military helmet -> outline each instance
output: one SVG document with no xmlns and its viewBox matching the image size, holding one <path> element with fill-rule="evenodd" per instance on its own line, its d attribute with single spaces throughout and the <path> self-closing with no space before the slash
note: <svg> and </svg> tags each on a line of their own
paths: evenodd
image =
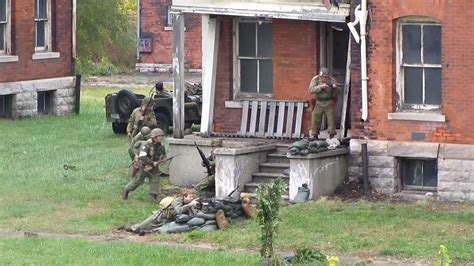
<svg viewBox="0 0 474 266">
<path fill-rule="evenodd" d="M 158 128 L 156 128 L 152 130 L 150 136 L 152 138 L 156 137 L 157 136 L 163 136 L 165 135 L 162 129 Z"/>
<path fill-rule="evenodd" d="M 329 73 L 329 69 L 326 67 L 321 67 L 320 70 L 320 75 L 328 75 Z"/>
<path fill-rule="evenodd" d="M 175 198 L 170 196 L 164 198 L 160 201 L 159 205 L 159 209 L 162 210 L 166 209 L 167 208 L 171 205 Z"/>
<path fill-rule="evenodd" d="M 222 139 L 218 138 L 216 138 L 211 141 L 211 146 L 222 146 L 223 144 Z"/>
<path fill-rule="evenodd" d="M 150 103 L 151 99 L 151 97 L 147 96 L 145 97 L 144 97 L 142 101 L 142 105 L 148 105 Z"/>
<path fill-rule="evenodd" d="M 142 136 L 145 138 L 149 138 L 152 130 L 149 127 L 145 126 L 140 130 Z"/>
</svg>

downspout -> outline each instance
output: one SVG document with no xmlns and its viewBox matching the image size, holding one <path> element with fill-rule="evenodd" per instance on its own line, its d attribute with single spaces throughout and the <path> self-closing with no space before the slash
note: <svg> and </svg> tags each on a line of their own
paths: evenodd
<svg viewBox="0 0 474 266">
<path fill-rule="evenodd" d="M 367 8 L 367 0 L 361 0 L 360 23 L 361 47 L 361 79 L 362 85 L 361 83 L 362 89 L 362 111 L 361 120 L 367 121 L 368 115 L 368 101 L 367 82 L 368 78 L 367 77 L 367 63 L 366 40 L 366 25 L 368 13 Z"/>
<path fill-rule="evenodd" d="M 137 0 L 137 34 L 137 44 L 136 57 L 137 63 L 139 62 L 140 58 L 140 29 L 141 17 L 140 19 L 141 11 L 141 0 Z"/>
</svg>

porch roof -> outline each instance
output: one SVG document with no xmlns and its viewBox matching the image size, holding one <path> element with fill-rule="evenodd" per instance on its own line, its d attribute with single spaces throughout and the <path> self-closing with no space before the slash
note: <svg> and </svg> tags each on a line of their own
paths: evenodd
<svg viewBox="0 0 474 266">
<path fill-rule="evenodd" d="M 223 15 L 249 17 L 275 18 L 282 19 L 305 20 L 315 21 L 338 22 L 346 22 L 346 17 L 349 17 L 350 8 L 350 4 L 339 4 L 339 8 L 333 7 L 329 10 L 319 1 L 307 2 L 285 0 L 287 1 L 244 1 L 235 0 L 231 1 L 195 0 L 173 0 L 173 4 L 172 9 L 178 12 L 217 15 Z"/>
</svg>

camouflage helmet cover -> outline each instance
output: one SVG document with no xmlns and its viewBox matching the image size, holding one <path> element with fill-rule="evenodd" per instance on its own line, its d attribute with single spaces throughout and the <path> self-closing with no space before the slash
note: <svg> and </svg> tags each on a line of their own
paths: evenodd
<svg viewBox="0 0 474 266">
<path fill-rule="evenodd" d="M 164 198 L 160 201 L 159 205 L 159 209 L 162 210 L 166 209 L 167 208 L 171 205 L 175 198 L 170 196 Z"/>
<path fill-rule="evenodd" d="M 163 136 L 165 135 L 162 129 L 158 128 L 156 128 L 152 130 L 150 136 L 152 138 L 156 137 L 157 136 Z"/>
<path fill-rule="evenodd" d="M 149 127 L 145 126 L 140 130 L 142 136 L 145 138 L 149 138 L 152 130 Z"/>
<path fill-rule="evenodd" d="M 222 146 L 223 144 L 222 139 L 218 138 L 216 138 L 211 141 L 211 146 Z"/>
</svg>

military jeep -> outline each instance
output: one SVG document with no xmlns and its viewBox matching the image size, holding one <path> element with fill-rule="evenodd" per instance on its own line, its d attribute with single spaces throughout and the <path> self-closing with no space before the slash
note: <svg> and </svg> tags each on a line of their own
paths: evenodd
<svg viewBox="0 0 474 266">
<path fill-rule="evenodd" d="M 113 132 L 117 134 L 126 133 L 127 123 L 132 112 L 135 108 L 140 106 L 145 95 L 133 93 L 130 89 L 123 89 L 115 93 L 108 94 L 105 98 L 106 114 L 107 122 L 112 122 L 112 126 Z M 191 128 L 192 124 L 200 124 L 201 120 L 202 90 L 199 84 L 194 84 L 186 83 L 185 100 L 185 129 Z M 173 98 L 171 93 L 164 91 L 158 92 L 152 96 L 154 103 L 154 110 L 158 125 L 165 133 L 169 133 L 169 127 L 173 125 Z"/>
</svg>

